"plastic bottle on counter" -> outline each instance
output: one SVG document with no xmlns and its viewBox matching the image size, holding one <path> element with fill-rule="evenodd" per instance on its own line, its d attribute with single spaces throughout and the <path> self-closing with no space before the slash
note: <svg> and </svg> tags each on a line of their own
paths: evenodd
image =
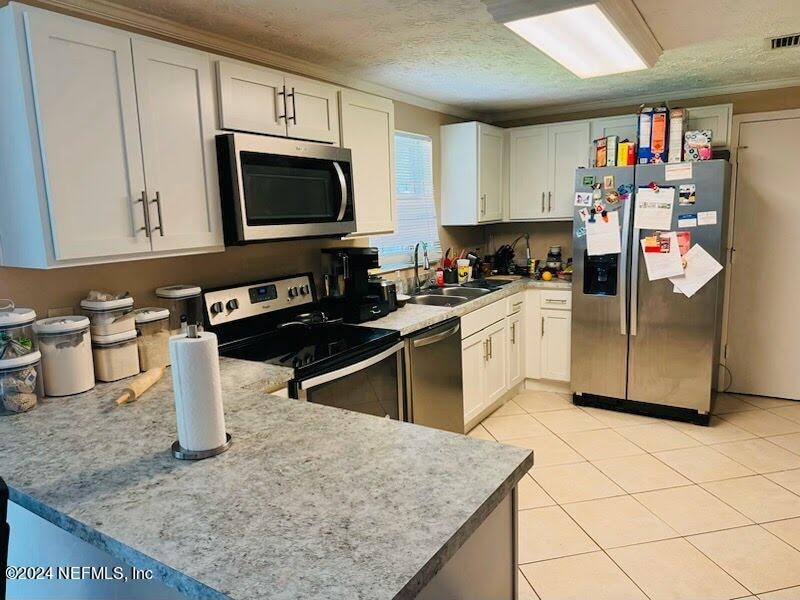
<svg viewBox="0 0 800 600">
<path fill-rule="evenodd" d="M 95 381 L 90 334 L 90 320 L 84 316 L 66 316 L 43 319 L 35 322 L 35 327 L 42 358 L 42 369 L 45 394 L 49 396 L 65 396 L 84 392 L 94 387 Z"/>
<path fill-rule="evenodd" d="M 134 310 L 137 335 L 137 340 L 140 368 L 142 372 L 153 368 L 164 367 L 170 365 L 169 340 L 170 336 L 169 325 L 170 314 L 168 309 L 151 307 Z"/>
<path fill-rule="evenodd" d="M 12 301 L 0 300 L 0 360 L 15 358 L 34 352 L 38 349 L 36 337 L 33 325 L 36 319 L 36 314 L 34 310 L 29 308 L 17 308 Z"/>
<path fill-rule="evenodd" d="M 17 357 L 6 359 L 0 359 L 0 410 L 0 414 L 11 414 L 25 412 L 35 407 L 42 395 L 42 382 L 40 361 L 41 355 L 39 351 L 34 351 Z"/>
<path fill-rule="evenodd" d="M 202 289 L 197 285 L 179 284 L 157 288 L 155 294 L 169 311 L 170 317 L 169 328 L 172 335 L 186 333 L 185 328 L 189 325 L 196 324 L 201 331 L 204 320 L 203 311 Z"/>
<path fill-rule="evenodd" d="M 135 329 L 115 334 L 102 336 L 92 336 L 92 341 L 95 377 L 101 382 L 114 382 L 138 374 L 140 370 L 138 349 L 136 339 L 137 335 Z"/>
</svg>

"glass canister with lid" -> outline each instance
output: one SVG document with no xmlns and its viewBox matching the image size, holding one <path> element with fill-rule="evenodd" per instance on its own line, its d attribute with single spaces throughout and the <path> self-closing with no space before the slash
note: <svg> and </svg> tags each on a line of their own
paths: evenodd
<svg viewBox="0 0 800 600">
<path fill-rule="evenodd" d="M 134 316 L 132 313 L 134 300 L 131 296 L 115 297 L 105 294 L 91 293 L 88 298 L 81 300 L 80 304 L 83 314 L 90 319 L 91 326 L 90 330 L 92 336 L 100 336 L 111 335 L 135 330 Z"/>
<path fill-rule="evenodd" d="M 98 336 L 92 336 L 92 340 L 95 376 L 100 382 L 111 382 L 133 376 L 140 372 L 138 349 L 136 339 L 137 335 L 135 330 L 108 335 Z"/>
<path fill-rule="evenodd" d="M 11 414 L 25 412 L 36 406 L 43 393 L 40 361 L 41 355 L 39 351 L 35 351 L 9 359 L 0 359 L 0 410 L 1 414 Z"/>
<path fill-rule="evenodd" d="M 153 368 L 169 366 L 170 362 L 169 341 L 170 336 L 169 323 L 170 312 L 167 308 L 149 307 L 134 310 L 137 335 L 137 340 L 140 368 L 142 372 Z"/>
<path fill-rule="evenodd" d="M 65 396 L 80 393 L 93 388 L 95 381 L 90 333 L 90 320 L 84 316 L 66 316 L 43 319 L 36 322 L 35 326 L 42 358 L 42 370 L 45 394 L 49 396 Z"/>
<path fill-rule="evenodd" d="M 37 351 L 37 342 L 33 324 L 37 318 L 34 310 L 29 308 L 16 308 L 12 300 L 0 300 L 0 360 L 11 359 Z"/>
<path fill-rule="evenodd" d="M 195 285 L 180 284 L 157 288 L 155 292 L 156 296 L 162 300 L 162 304 L 170 310 L 170 330 L 173 335 L 182 333 L 184 328 L 196 323 L 202 330 L 203 320 L 203 310 L 202 291 L 200 287 Z"/>
</svg>

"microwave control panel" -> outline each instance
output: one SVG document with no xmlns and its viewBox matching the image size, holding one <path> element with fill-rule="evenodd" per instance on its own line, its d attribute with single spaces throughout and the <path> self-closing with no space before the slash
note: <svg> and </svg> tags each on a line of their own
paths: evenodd
<svg viewBox="0 0 800 600">
<path fill-rule="evenodd" d="M 293 277 L 211 291 L 204 293 L 205 308 L 209 323 L 215 326 L 291 307 L 314 303 L 312 284 L 309 274 Z"/>
</svg>

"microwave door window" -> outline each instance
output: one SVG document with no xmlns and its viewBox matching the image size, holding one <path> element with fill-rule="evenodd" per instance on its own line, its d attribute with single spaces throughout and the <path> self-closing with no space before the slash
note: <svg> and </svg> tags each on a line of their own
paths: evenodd
<svg viewBox="0 0 800 600">
<path fill-rule="evenodd" d="M 337 174 L 330 164 L 320 160 L 248 153 L 242 153 L 242 179 L 248 225 L 267 225 L 335 221 L 339 214 L 341 194 Z"/>
</svg>

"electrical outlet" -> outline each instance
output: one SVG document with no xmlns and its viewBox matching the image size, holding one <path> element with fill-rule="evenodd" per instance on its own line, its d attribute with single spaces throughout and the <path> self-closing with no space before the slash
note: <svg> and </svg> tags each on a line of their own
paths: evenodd
<svg viewBox="0 0 800 600">
<path fill-rule="evenodd" d="M 76 314 L 73 307 L 69 306 L 66 307 L 48 308 L 47 313 L 48 318 L 53 317 L 68 316 Z"/>
</svg>

